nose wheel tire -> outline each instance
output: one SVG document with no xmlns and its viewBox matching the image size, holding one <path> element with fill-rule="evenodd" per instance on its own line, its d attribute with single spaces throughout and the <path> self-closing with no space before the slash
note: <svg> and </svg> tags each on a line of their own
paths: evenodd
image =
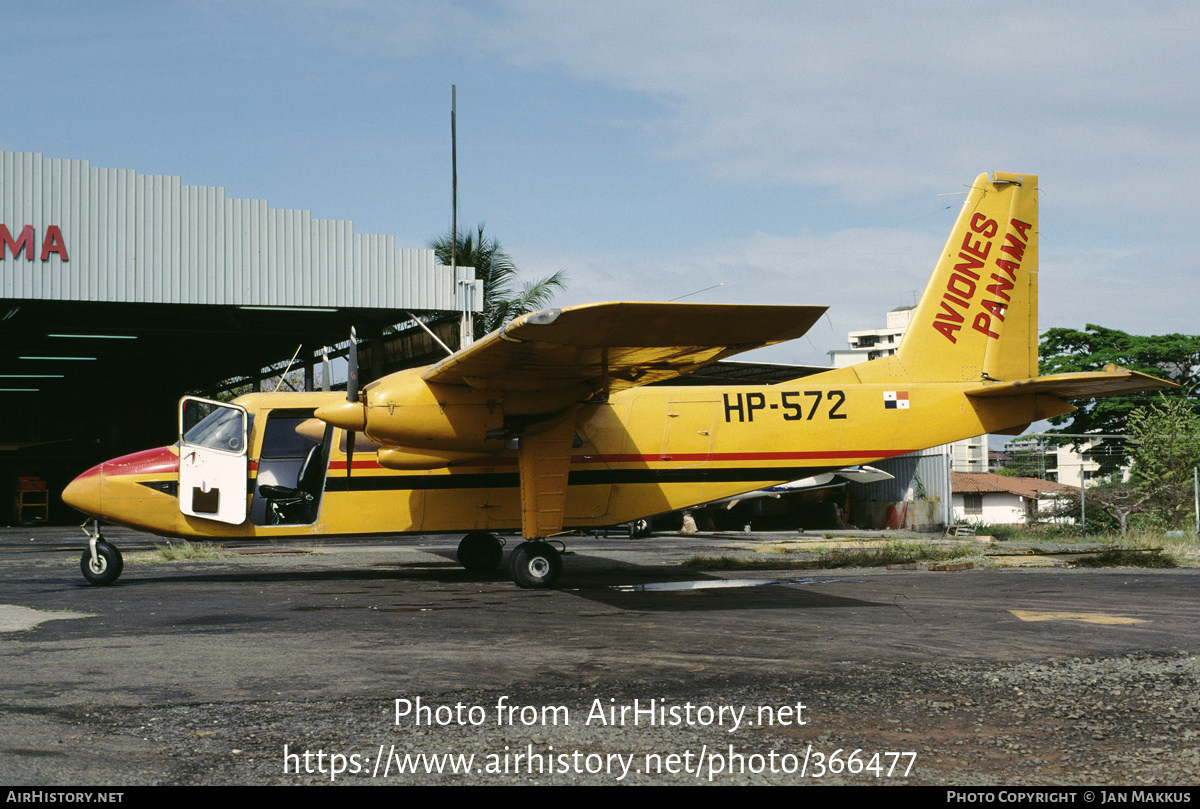
<svg viewBox="0 0 1200 809">
<path fill-rule="evenodd" d="M 457 550 L 457 558 L 459 562 L 466 570 L 474 572 L 491 572 L 500 566 L 503 554 L 503 543 L 496 535 L 482 531 L 476 531 L 467 534 L 460 543 Z"/>
<path fill-rule="evenodd" d="M 123 571 L 123 559 L 121 553 L 116 547 L 105 541 L 99 539 L 96 543 L 96 559 L 93 561 L 90 549 L 85 550 L 81 558 L 81 570 L 84 577 L 90 584 L 98 586 L 106 586 L 115 583 Z"/>
<path fill-rule="evenodd" d="M 524 588 L 536 589 L 552 587 L 560 577 L 562 566 L 561 556 L 557 550 L 548 543 L 537 541 L 528 541 L 521 544 L 510 554 L 508 568 L 510 575 L 515 583 Z"/>
</svg>

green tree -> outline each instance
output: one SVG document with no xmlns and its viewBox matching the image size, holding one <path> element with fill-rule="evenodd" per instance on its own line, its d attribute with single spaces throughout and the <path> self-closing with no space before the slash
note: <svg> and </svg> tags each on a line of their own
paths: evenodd
<svg viewBox="0 0 1200 809">
<path fill-rule="evenodd" d="M 1079 525 L 1082 511 L 1086 511 L 1086 534 L 1093 535 L 1117 529 L 1126 534 L 1129 515 L 1142 509 L 1145 497 L 1133 487 L 1110 479 L 1085 490 L 1086 507 L 1081 510 L 1080 495 L 1076 492 L 1057 495 L 1048 509 L 1043 510 L 1039 516 L 1046 519 L 1062 520 L 1068 519 Z"/>
<path fill-rule="evenodd" d="M 519 272 L 515 264 L 496 239 L 484 235 L 484 224 L 480 223 L 474 233 L 458 234 L 454 258 L 456 266 L 473 267 L 477 278 L 483 282 L 483 312 L 475 318 L 474 335 L 477 340 L 522 314 L 545 308 L 552 302 L 555 292 L 564 289 L 568 279 L 562 271 L 536 281 L 517 286 Z M 452 263 L 451 244 L 455 239 L 448 233 L 435 239 L 431 244 L 439 261 L 448 267 Z"/>
<path fill-rule="evenodd" d="M 1129 444 L 1134 456 L 1132 484 L 1146 495 L 1146 509 L 1159 527 L 1178 528 L 1188 522 L 1193 504 L 1193 469 L 1200 466 L 1200 418 L 1186 399 L 1162 396 L 1157 404 L 1137 408 L 1128 419 Z"/>
<path fill-rule="evenodd" d="M 1199 410 L 1197 401 L 1189 398 L 1200 383 L 1200 336 L 1176 334 L 1144 337 L 1090 324 L 1083 331 L 1055 327 L 1046 331 L 1040 341 L 1040 373 L 1047 374 L 1100 370 L 1110 363 L 1173 381 L 1182 386 L 1167 395 L 1187 400 L 1192 411 Z M 1126 433 L 1128 419 L 1135 408 L 1147 404 L 1149 394 L 1131 394 L 1077 402 L 1078 411 L 1049 419 L 1056 427 L 1049 432 L 1120 434 Z M 1119 439 L 1105 439 L 1093 453 L 1101 465 L 1097 475 L 1112 475 L 1128 462 L 1130 455 Z M 1061 438 L 1059 443 L 1071 443 L 1078 447 L 1080 442 Z"/>
</svg>

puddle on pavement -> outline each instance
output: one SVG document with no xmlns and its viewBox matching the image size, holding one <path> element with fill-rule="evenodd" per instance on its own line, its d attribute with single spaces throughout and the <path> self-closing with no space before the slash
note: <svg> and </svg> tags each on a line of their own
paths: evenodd
<svg viewBox="0 0 1200 809">
<path fill-rule="evenodd" d="M 609 589 L 621 592 L 643 592 L 684 591 L 704 589 L 756 587 L 785 584 L 817 584 L 859 581 L 833 577 L 820 578 L 811 577 L 807 578 L 763 579 L 722 579 L 669 582 L 656 582 L 640 584 L 611 586 Z"/>
</svg>

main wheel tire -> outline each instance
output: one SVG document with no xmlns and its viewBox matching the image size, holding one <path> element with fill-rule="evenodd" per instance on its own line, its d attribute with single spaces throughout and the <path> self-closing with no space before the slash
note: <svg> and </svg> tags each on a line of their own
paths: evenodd
<svg viewBox="0 0 1200 809">
<path fill-rule="evenodd" d="M 630 538 L 643 538 L 647 537 L 652 533 L 653 525 L 651 518 L 642 518 L 629 523 Z"/>
<path fill-rule="evenodd" d="M 98 540 L 96 544 L 97 561 L 93 562 L 90 550 L 85 549 L 81 559 L 81 570 L 84 577 L 90 584 L 98 586 L 106 586 L 115 583 L 123 571 L 123 559 L 119 549 L 104 540 Z"/>
<path fill-rule="evenodd" d="M 477 531 L 468 533 L 461 541 L 457 550 L 457 558 L 459 562 L 466 570 L 474 572 L 491 572 L 500 566 L 503 555 L 503 547 L 499 538 L 488 532 Z"/>
<path fill-rule="evenodd" d="M 561 556 L 558 551 L 548 543 L 537 541 L 529 541 L 521 543 L 509 556 L 508 569 L 511 577 L 516 584 L 523 588 L 536 589 L 552 587 L 560 577 L 562 566 Z"/>
</svg>

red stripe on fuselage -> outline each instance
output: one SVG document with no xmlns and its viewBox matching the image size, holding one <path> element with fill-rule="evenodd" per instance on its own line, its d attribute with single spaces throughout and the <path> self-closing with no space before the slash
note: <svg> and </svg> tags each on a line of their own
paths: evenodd
<svg viewBox="0 0 1200 809">
<path fill-rule="evenodd" d="M 721 463 L 751 461 L 843 460 L 854 458 L 884 458 L 907 453 L 913 450 L 851 450 L 796 452 L 697 453 L 675 453 L 665 452 L 653 455 L 637 454 L 624 454 L 585 456 L 572 456 L 572 463 L 628 463 L 672 461 L 707 461 Z"/>
</svg>

